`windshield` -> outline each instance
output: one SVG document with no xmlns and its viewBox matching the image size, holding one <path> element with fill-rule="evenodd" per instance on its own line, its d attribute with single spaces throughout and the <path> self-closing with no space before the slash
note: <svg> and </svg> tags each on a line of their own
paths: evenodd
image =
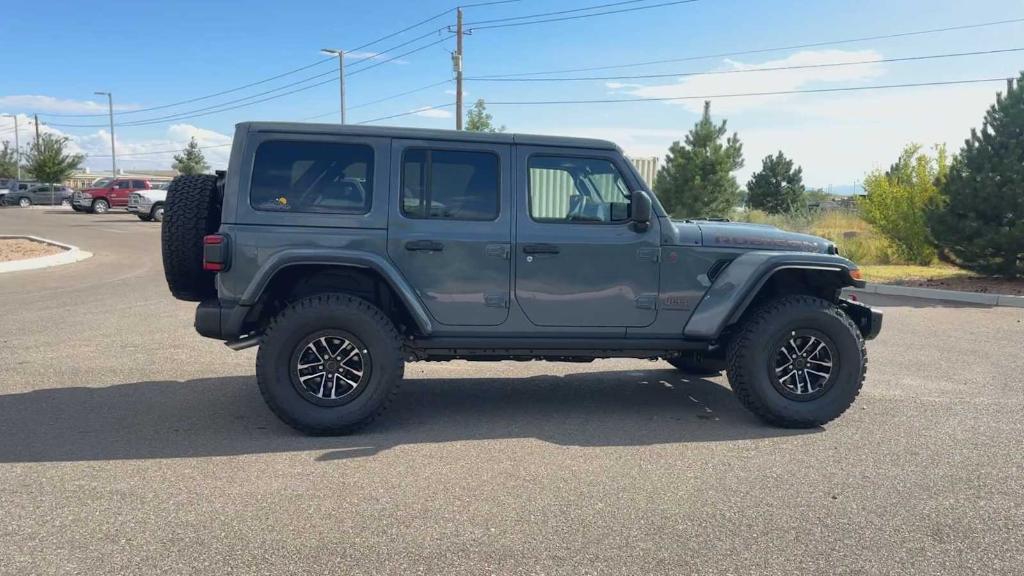
<svg viewBox="0 0 1024 576">
<path fill-rule="evenodd" d="M 91 187 L 96 188 L 104 188 L 109 186 L 113 179 L 111 178 L 99 178 L 92 183 Z"/>
</svg>

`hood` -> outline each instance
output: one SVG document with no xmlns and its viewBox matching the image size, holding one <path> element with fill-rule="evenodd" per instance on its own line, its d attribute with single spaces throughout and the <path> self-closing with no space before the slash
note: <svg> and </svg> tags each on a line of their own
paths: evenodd
<svg viewBox="0 0 1024 576">
<path fill-rule="evenodd" d="M 687 224 L 698 226 L 701 233 L 701 245 L 709 247 L 736 248 L 757 250 L 790 251 L 820 253 L 834 253 L 834 244 L 826 239 L 810 235 L 785 231 L 770 225 L 730 222 L 696 221 Z"/>
</svg>

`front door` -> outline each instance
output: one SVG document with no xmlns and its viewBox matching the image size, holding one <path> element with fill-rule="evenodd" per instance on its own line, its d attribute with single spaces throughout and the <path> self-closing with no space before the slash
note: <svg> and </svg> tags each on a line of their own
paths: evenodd
<svg viewBox="0 0 1024 576">
<path fill-rule="evenodd" d="M 660 257 L 658 221 L 655 217 L 646 229 L 640 229 L 630 221 L 630 191 L 639 188 L 620 155 L 612 151 L 531 147 L 518 147 L 517 152 L 518 198 L 515 256 L 516 260 L 515 291 L 517 301 L 530 321 L 539 326 L 582 327 L 641 327 L 655 321 Z"/>
<path fill-rule="evenodd" d="M 391 198 L 388 237 L 388 253 L 438 323 L 450 326 L 488 326 L 502 324 L 507 319 L 510 296 L 511 206 L 511 146 L 501 144 L 449 143 L 397 139 L 392 142 Z"/>
</svg>

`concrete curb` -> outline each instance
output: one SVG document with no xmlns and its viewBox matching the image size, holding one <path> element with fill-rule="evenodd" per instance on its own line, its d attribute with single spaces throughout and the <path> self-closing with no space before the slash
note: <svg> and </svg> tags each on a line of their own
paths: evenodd
<svg viewBox="0 0 1024 576">
<path fill-rule="evenodd" d="M 922 299 L 946 301 L 992 306 L 1024 308 L 1024 296 L 1019 296 L 969 292 L 879 284 L 869 284 L 864 288 L 845 288 L 844 292 L 862 293 L 909 297 Z"/>
<path fill-rule="evenodd" d="M 51 240 L 29 235 L 12 235 L 0 234 L 0 239 L 27 239 L 60 247 L 65 250 L 57 254 L 7 262 L 0 262 L 0 273 L 39 269 L 73 263 L 92 257 L 92 253 L 82 250 L 75 246 Z"/>
</svg>

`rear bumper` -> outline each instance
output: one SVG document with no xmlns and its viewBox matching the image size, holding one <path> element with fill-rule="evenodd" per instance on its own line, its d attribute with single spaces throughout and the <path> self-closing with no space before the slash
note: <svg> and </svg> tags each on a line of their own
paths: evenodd
<svg viewBox="0 0 1024 576">
<path fill-rule="evenodd" d="M 217 299 L 210 299 L 200 302 L 196 309 L 194 327 L 199 334 L 205 337 L 221 340 L 235 340 L 241 336 L 241 329 L 249 307 L 230 304 L 223 304 Z"/>
<path fill-rule="evenodd" d="M 880 332 L 883 321 L 883 314 L 880 310 L 874 309 L 858 302 L 843 299 L 841 302 L 841 306 L 850 318 L 854 321 L 865 340 L 870 340 L 875 338 Z"/>
</svg>

